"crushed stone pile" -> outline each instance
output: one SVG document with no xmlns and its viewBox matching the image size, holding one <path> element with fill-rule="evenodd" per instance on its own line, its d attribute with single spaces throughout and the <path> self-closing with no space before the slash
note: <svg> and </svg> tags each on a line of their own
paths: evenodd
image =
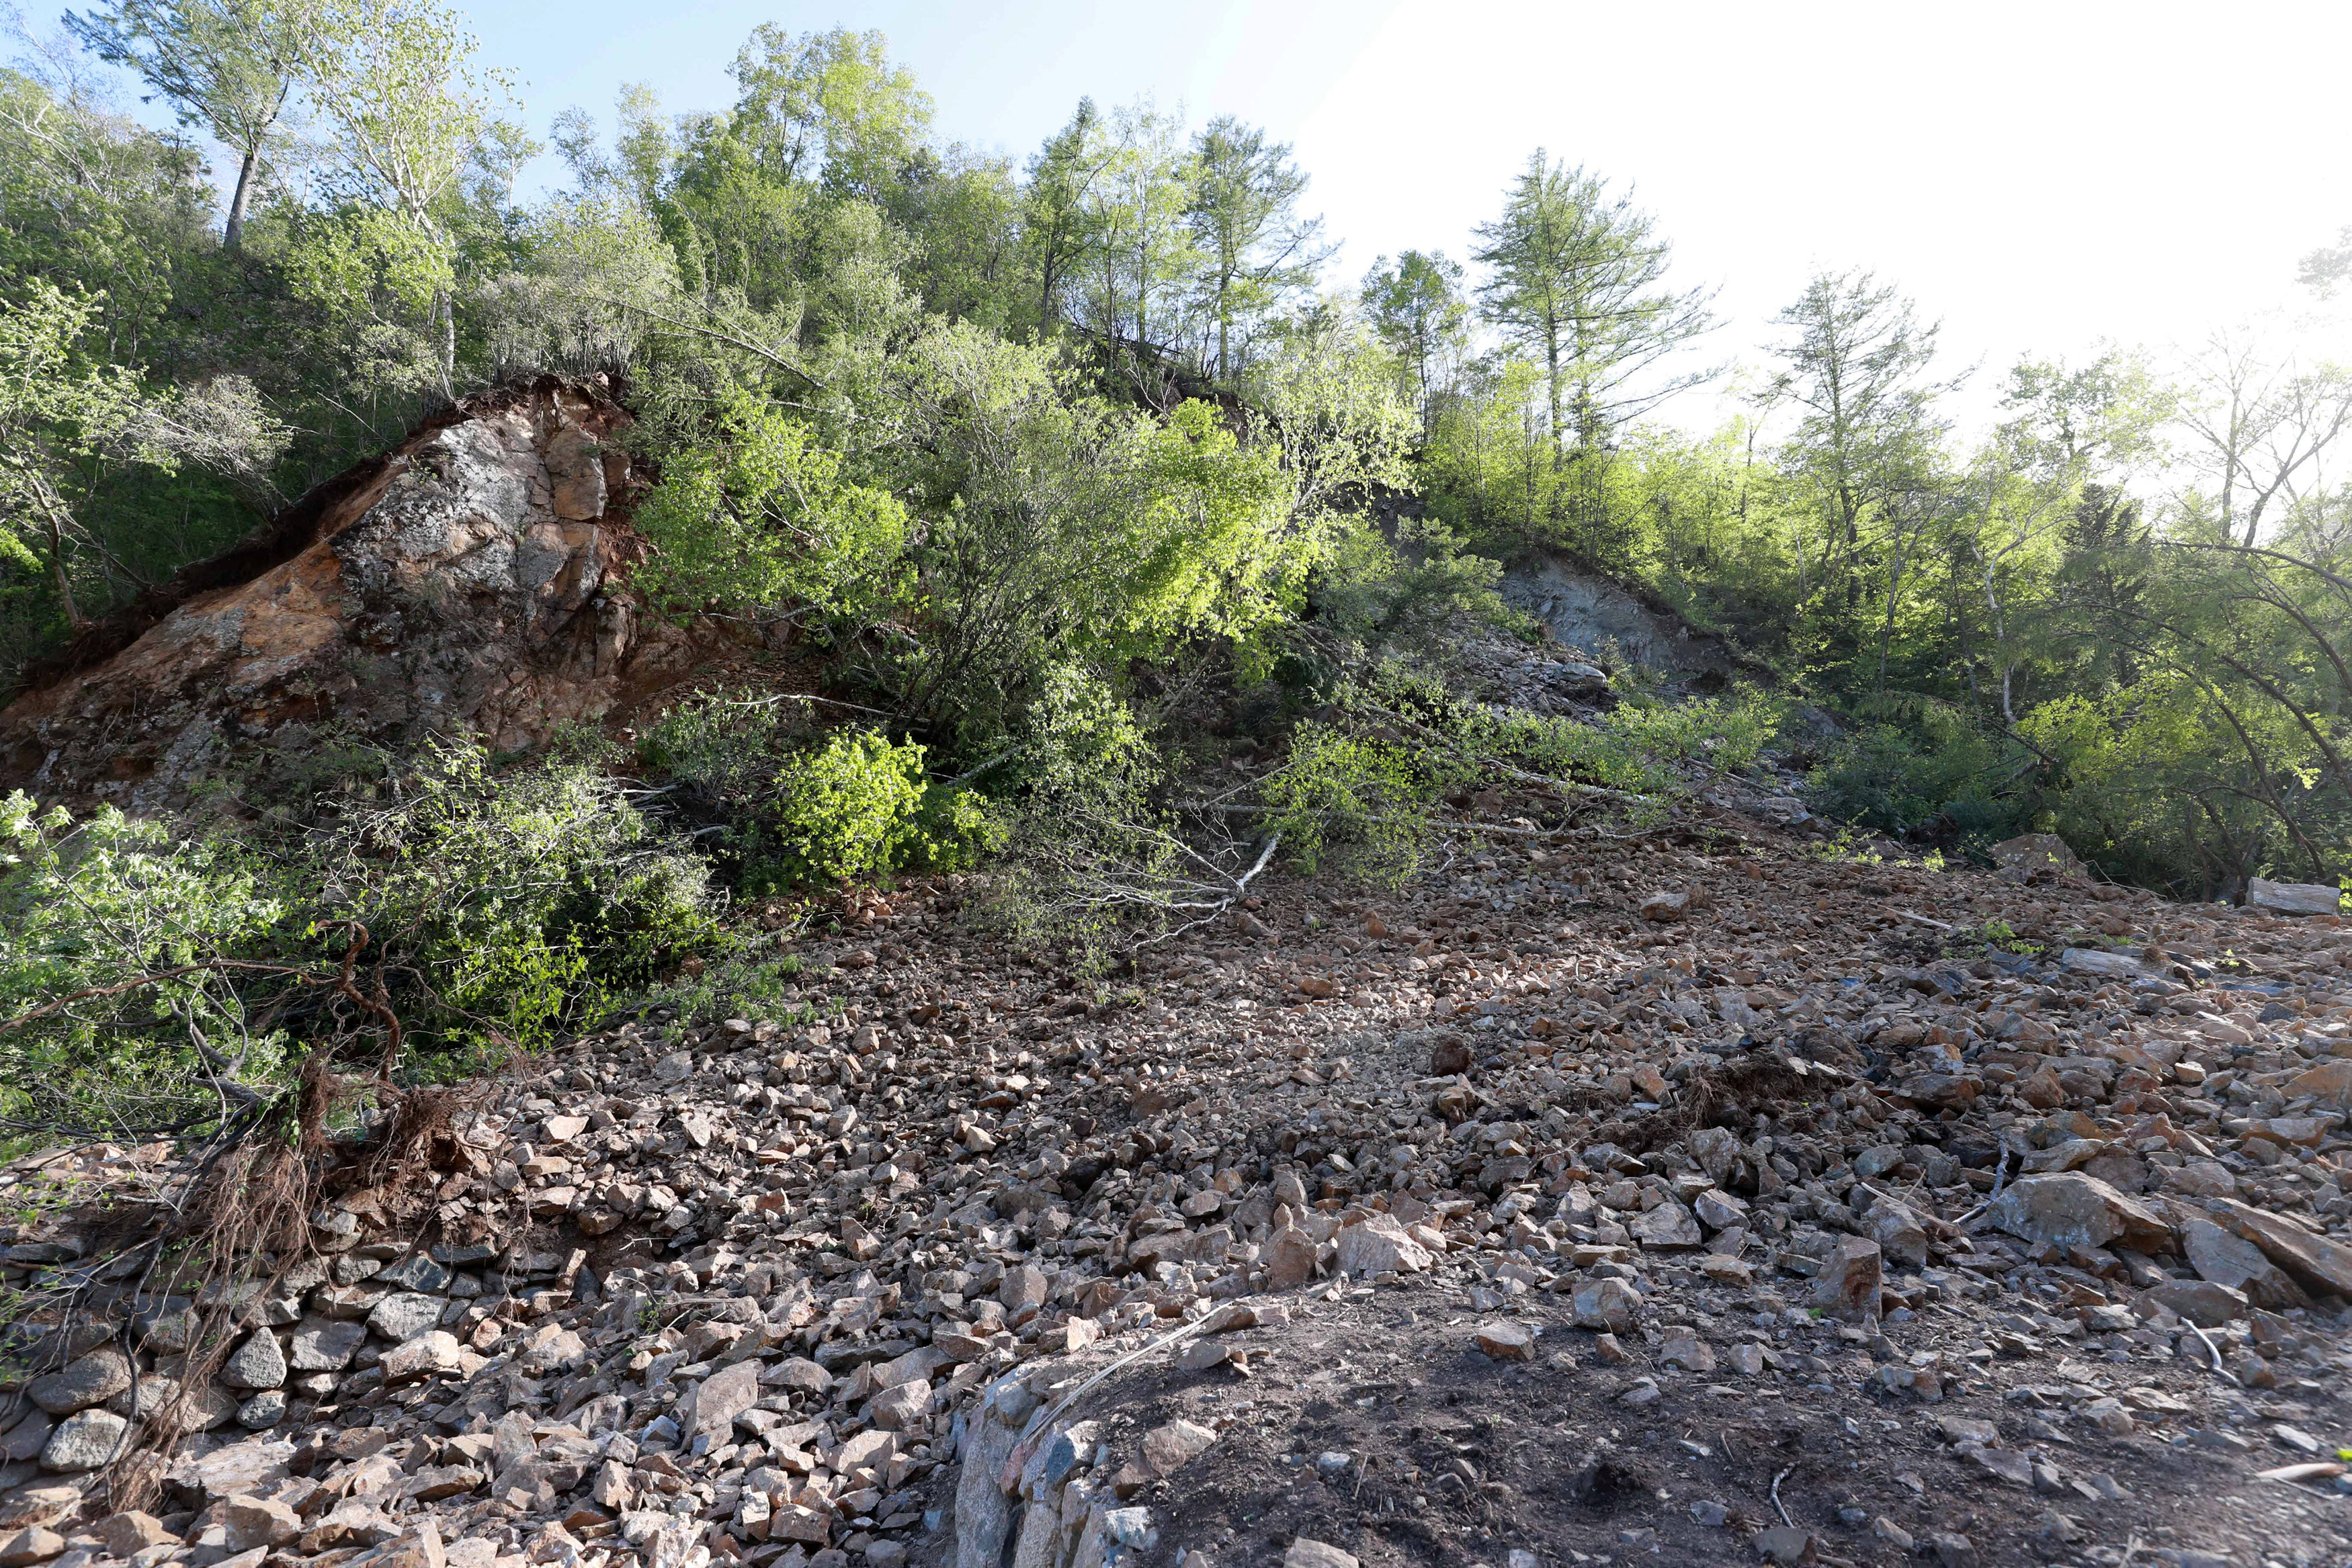
<svg viewBox="0 0 2352 1568">
<path fill-rule="evenodd" d="M 2026 853 L 1994 873 L 1842 861 L 1784 831 L 1753 801 L 1624 841 L 1587 828 L 1465 852 L 1392 895 L 1295 879 L 1101 982 L 1014 958 L 960 925 L 958 878 L 861 897 L 758 1009 L 704 1027 L 647 1018 L 531 1062 L 459 1126 L 422 1231 L 350 1193 L 315 1216 L 317 1250 L 241 1303 L 242 1337 L 212 1382 L 184 1389 L 189 1301 L 136 1294 L 89 1239 L 88 1207 L 0 1230 L 8 1287 L 37 1292 L 94 1272 L 82 1318 L 26 1323 L 0 1415 L 0 1567 L 694 1568 L 731 1559 L 782 1568 L 1105 1568 L 1106 1564 L 1731 1562 L 2336 1564 L 2352 1540 L 2344 1378 L 2351 1364 L 2351 939 L 2332 916 L 2166 904 Z M 188 1429 L 152 1512 L 110 1511 L 101 1478 L 134 1413 L 171 1407 Z M 162 1152 L 98 1146 L 0 1176 L 17 1207 L 56 1182 L 135 1185 Z"/>
</svg>

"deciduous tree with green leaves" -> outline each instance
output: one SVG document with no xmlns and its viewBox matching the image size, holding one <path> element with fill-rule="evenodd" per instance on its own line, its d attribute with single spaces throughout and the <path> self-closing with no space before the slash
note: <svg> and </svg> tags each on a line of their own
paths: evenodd
<svg viewBox="0 0 2352 1568">
<path fill-rule="evenodd" d="M 288 117 L 301 77 L 301 61 L 314 25 L 308 0 L 120 0 L 85 16 L 66 15 L 67 27 L 100 57 L 132 69 L 152 90 L 170 101 L 183 125 L 206 130 L 238 160 L 223 230 L 224 249 L 238 251 L 251 199 L 271 154 L 289 141 Z"/>
</svg>

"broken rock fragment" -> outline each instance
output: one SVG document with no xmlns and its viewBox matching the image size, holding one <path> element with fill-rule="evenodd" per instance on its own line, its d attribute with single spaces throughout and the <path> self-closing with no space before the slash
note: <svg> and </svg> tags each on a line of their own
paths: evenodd
<svg viewBox="0 0 2352 1568">
<path fill-rule="evenodd" d="M 1430 1253 L 1415 1241 L 1397 1220 L 1386 1214 L 1373 1214 L 1342 1229 L 1338 1238 L 1337 1266 L 1341 1272 L 1355 1278 L 1387 1272 L 1417 1272 L 1427 1268 L 1432 1260 Z"/>
<path fill-rule="evenodd" d="M 2173 1228 L 2155 1211 L 2099 1179 L 2077 1171 L 2020 1177 L 1990 1206 L 1990 1216 L 2000 1228 L 2025 1240 L 2061 1247 L 2100 1248 L 2116 1244 L 2153 1256 L 2176 1251 Z"/>
</svg>

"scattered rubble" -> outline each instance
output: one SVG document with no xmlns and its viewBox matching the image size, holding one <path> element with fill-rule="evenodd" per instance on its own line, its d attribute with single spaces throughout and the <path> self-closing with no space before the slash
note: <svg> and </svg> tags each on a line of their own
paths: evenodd
<svg viewBox="0 0 2352 1568">
<path fill-rule="evenodd" d="M 215 1380 L 185 1389 L 187 1301 L 134 1294 L 67 1213 L 0 1229 L 7 1287 L 38 1293 L 87 1276 L 90 1313 L 23 1346 L 0 1425 L 0 1564 L 311 1568 L 1100 1568 L 1121 1563 L 1674 1561 L 2336 1563 L 2350 1541 L 2346 1411 L 2352 1011 L 2336 917 L 2175 906 L 2084 882 L 1839 862 L 1746 818 L 1626 842 L 1565 836 L 1467 852 L 1393 898 L 1300 881 L 1269 886 L 1250 926 L 1200 932 L 1099 985 L 1008 956 L 959 928 L 952 877 L 877 898 L 757 1012 L 700 1025 L 648 1017 L 534 1061 L 467 1124 L 425 1234 L 401 1232 L 351 1194 L 317 1216 L 315 1258 L 263 1263 Z M 191 1431 L 147 1511 L 115 1511 L 99 1480 L 133 1412 L 171 1408 Z M 15 1207 L 58 1183 L 129 1179 L 155 1152 L 102 1146 L 0 1174 Z M 1704 920 L 1652 917 L 1658 894 L 1700 899 Z M 2129 948 L 2128 970 L 2066 961 Z"/>
</svg>

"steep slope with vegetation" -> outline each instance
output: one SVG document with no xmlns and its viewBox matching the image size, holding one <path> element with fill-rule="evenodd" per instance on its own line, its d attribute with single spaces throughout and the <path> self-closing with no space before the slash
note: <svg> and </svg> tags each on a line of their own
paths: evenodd
<svg viewBox="0 0 2352 1568">
<path fill-rule="evenodd" d="M 2134 1561 L 2143 1528 L 2174 1560 L 2318 1563 L 2340 1528 L 2346 1113 L 2335 888 L 2351 865 L 2345 491 L 2327 483 L 2352 377 L 2228 343 L 2176 373 L 2134 353 L 2013 369 L 1996 428 L 1963 440 L 1928 320 L 1865 273 L 1813 279 L 1732 426 L 1701 438 L 1660 422 L 1720 324 L 1626 188 L 1538 152 L 1463 266 L 1412 251 L 1333 291 L 1304 172 L 1258 128 L 1089 102 L 1019 164 L 949 141 L 877 34 L 755 32 L 721 111 L 557 117 L 564 190 L 517 198 L 536 142 L 456 15 L 425 0 L 118 0 L 0 77 L 0 1115 L 10 1154 L 1 1561 L 699 1568 L 709 1562 L 1045 1568 L 1282 1552 L 1294 1566 L 1751 1549 L 1775 1561 Z M 119 112 L 102 63 L 228 150 L 225 207 L 188 144 Z M 1458 1409 L 1501 1380 L 1577 1446 Z"/>
</svg>

